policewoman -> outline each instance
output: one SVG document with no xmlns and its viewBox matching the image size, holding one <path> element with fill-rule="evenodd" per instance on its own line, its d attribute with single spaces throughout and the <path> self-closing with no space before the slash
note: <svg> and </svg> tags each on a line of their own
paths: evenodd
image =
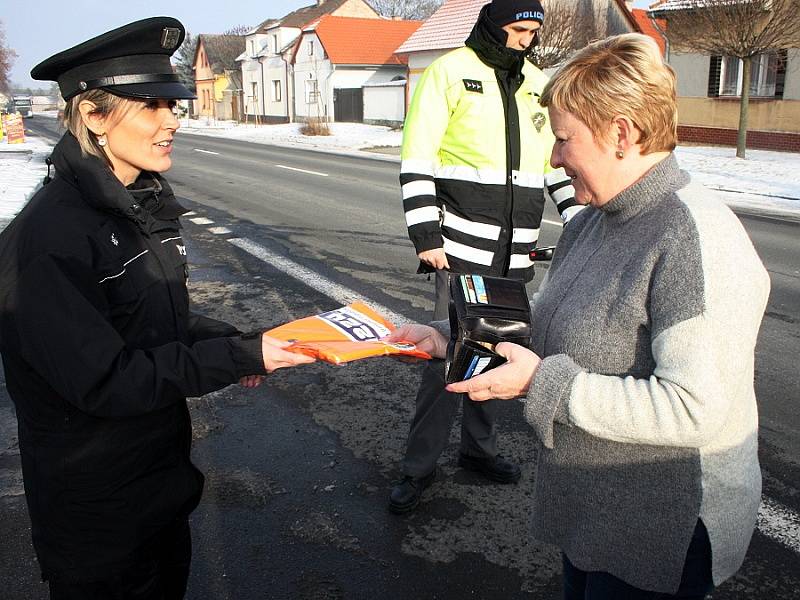
<svg viewBox="0 0 800 600">
<path fill-rule="evenodd" d="M 186 281 L 186 249 L 178 219 L 184 211 L 161 173 L 170 168 L 173 139 L 179 125 L 173 111 L 176 99 L 194 98 L 173 73 L 169 58 L 184 40 L 184 27 L 174 18 L 154 17 L 126 25 L 48 58 L 31 71 L 33 79 L 57 81 L 66 103 L 64 118 L 67 130 L 49 159 L 56 172 L 0 236 L 0 345 L 9 393 L 15 404 L 19 425 L 19 443 L 34 546 L 53 599 L 179 599 L 185 594 L 191 551 L 188 517 L 200 500 L 204 478 L 190 460 L 191 426 L 186 400 L 238 382 L 250 388 L 275 369 L 313 361 L 284 350 L 285 344 L 260 333 L 241 334 L 234 326 L 190 313 Z"/>
</svg>

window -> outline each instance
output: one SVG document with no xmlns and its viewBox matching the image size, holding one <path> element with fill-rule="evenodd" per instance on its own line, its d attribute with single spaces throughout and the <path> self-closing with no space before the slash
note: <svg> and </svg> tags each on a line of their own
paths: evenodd
<svg viewBox="0 0 800 600">
<path fill-rule="evenodd" d="M 255 41 L 254 40 L 250 40 L 250 55 L 251 57 L 255 57 L 256 55 L 255 45 Z"/>
<path fill-rule="evenodd" d="M 314 44 L 313 40 L 310 40 L 308 43 L 308 55 L 311 56 L 314 54 Z"/>
<path fill-rule="evenodd" d="M 251 101 L 253 106 L 256 107 L 258 106 L 258 86 L 257 82 L 251 82 Z"/>
<path fill-rule="evenodd" d="M 278 40 L 278 36 L 279 35 L 275 34 L 272 37 L 273 41 L 273 45 L 274 51 L 277 54 L 279 51 Z"/>
<path fill-rule="evenodd" d="M 272 80 L 272 99 L 275 103 L 281 101 L 281 80 Z"/>
<path fill-rule="evenodd" d="M 312 79 L 305 81 L 305 90 L 306 104 L 311 104 L 315 103 L 318 99 L 319 95 L 317 83 L 317 80 Z"/>
<path fill-rule="evenodd" d="M 751 70 L 749 86 L 749 92 L 751 96 L 766 97 L 783 97 L 783 91 L 782 81 L 785 70 L 784 53 L 774 54 L 764 54 L 753 57 L 751 64 Z M 711 68 L 709 74 L 709 96 L 740 96 L 742 91 L 743 65 L 741 59 L 734 57 L 725 57 L 713 56 L 711 60 Z"/>
</svg>

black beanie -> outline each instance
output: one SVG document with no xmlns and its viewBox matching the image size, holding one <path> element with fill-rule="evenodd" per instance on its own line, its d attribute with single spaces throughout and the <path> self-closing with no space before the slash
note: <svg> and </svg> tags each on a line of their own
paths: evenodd
<svg viewBox="0 0 800 600">
<path fill-rule="evenodd" d="M 488 17 L 496 24 L 501 27 L 517 21 L 530 20 L 537 21 L 542 25 L 544 20 L 544 11 L 541 3 L 537 0 L 493 0 L 488 11 Z"/>
</svg>

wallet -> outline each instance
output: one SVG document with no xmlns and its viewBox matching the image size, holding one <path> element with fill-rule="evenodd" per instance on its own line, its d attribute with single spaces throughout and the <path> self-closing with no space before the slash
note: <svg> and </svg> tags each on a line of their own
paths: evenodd
<svg viewBox="0 0 800 600">
<path fill-rule="evenodd" d="M 530 346 L 531 330 L 531 317 L 529 301 L 523 281 L 496 277 L 465 274 L 449 274 L 450 301 L 449 306 L 449 317 L 451 329 L 451 338 L 448 344 L 446 362 L 446 382 L 451 383 L 465 380 L 503 364 L 507 360 L 495 352 L 495 345 L 504 341 L 516 343 L 526 347 Z"/>
</svg>

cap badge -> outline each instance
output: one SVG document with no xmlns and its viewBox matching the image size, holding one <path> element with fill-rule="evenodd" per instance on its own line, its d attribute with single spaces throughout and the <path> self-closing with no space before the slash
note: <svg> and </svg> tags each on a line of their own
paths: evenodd
<svg viewBox="0 0 800 600">
<path fill-rule="evenodd" d="M 178 42 L 180 37 L 180 28 L 175 28 L 167 27 L 162 30 L 161 47 L 168 50 L 173 50 L 178 46 Z"/>
<path fill-rule="evenodd" d="M 536 112 L 532 117 L 533 124 L 537 131 L 537 132 L 541 132 L 542 127 L 546 124 L 546 118 L 544 114 L 540 112 Z"/>
<path fill-rule="evenodd" d="M 85 91 L 87 88 L 88 87 L 86 82 L 84 81 L 80 81 L 79 84 L 79 88 L 83 91 Z"/>
<path fill-rule="evenodd" d="M 110 239 L 113 245 L 118 246 L 119 244 L 119 242 L 114 233 L 112 233 Z"/>
</svg>

